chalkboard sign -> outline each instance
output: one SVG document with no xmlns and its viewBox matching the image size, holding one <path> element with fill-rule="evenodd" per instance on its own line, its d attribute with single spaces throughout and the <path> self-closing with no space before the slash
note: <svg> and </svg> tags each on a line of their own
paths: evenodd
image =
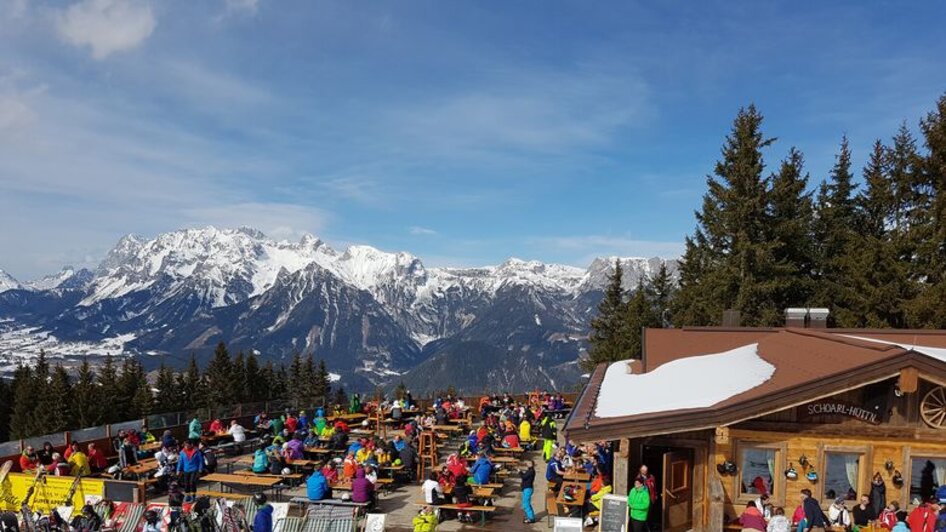
<svg viewBox="0 0 946 532">
<path fill-rule="evenodd" d="M 599 532 L 625 532 L 627 528 L 627 519 L 628 511 L 626 498 L 614 495 L 604 495 L 601 501 L 601 512 L 599 518 Z"/>
</svg>

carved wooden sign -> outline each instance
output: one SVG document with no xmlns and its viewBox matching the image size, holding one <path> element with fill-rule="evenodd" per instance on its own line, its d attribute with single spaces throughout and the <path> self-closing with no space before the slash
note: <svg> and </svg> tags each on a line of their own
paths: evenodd
<svg viewBox="0 0 946 532">
<path fill-rule="evenodd" d="M 852 418 L 867 423 L 877 425 L 881 423 L 881 413 L 879 408 L 869 408 L 844 401 L 832 399 L 826 399 L 802 405 L 798 409 L 797 416 L 799 420 L 805 420 L 814 417 L 826 416 L 845 417 Z"/>
</svg>

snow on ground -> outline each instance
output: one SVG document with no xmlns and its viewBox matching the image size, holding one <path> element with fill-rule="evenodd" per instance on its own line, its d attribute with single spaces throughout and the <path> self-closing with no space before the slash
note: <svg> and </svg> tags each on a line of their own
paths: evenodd
<svg viewBox="0 0 946 532">
<path fill-rule="evenodd" d="M 28 363 L 39 355 L 40 351 L 44 350 L 49 358 L 59 358 L 93 356 L 118 355 L 127 354 L 124 348 L 125 344 L 135 339 L 135 334 L 126 334 L 104 339 L 97 342 L 72 342 L 62 341 L 48 332 L 35 327 L 15 328 L 0 328 L 0 373 L 14 370 L 18 362 Z"/>
<path fill-rule="evenodd" d="M 775 371 L 775 367 L 760 357 L 757 352 L 758 344 L 751 344 L 725 352 L 683 358 L 662 365 L 650 372 L 636 375 L 627 373 L 627 361 L 615 362 L 608 367 L 599 392 L 595 415 L 602 418 L 628 416 L 694 408 L 707 408 L 765 383 Z"/>
<path fill-rule="evenodd" d="M 946 362 L 946 348 L 942 348 L 919 345 L 904 344 L 866 337 L 851 335 L 841 335 L 849 338 L 883 344 L 886 345 L 894 345 L 904 349 L 913 351 L 936 359 L 943 362 Z"/>
</svg>

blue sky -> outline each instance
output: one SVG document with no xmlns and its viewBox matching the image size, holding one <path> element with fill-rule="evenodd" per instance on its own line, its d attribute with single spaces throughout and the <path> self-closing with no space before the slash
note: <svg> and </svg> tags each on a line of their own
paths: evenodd
<svg viewBox="0 0 946 532">
<path fill-rule="evenodd" d="M 530 1 L 513 3 L 420 1 L 382 2 L 259 0 L 154 1 L 142 0 L 0 0 L 0 266 L 23 280 L 57 270 L 64 264 L 94 265 L 123 233 L 150 235 L 191 225 L 254 226 L 278 238 L 296 238 L 308 231 L 340 247 L 354 242 L 414 252 L 430 265 L 495 264 L 510 256 L 586 266 L 595 255 L 674 255 L 680 252 L 722 141 L 737 108 L 754 101 L 766 117 L 765 132 L 780 139 L 767 155 L 770 169 L 794 144 L 804 152 L 814 182 L 829 170 L 841 134 L 849 135 L 858 164 L 875 138 L 889 138 L 904 119 L 912 127 L 946 89 L 946 2 L 608 2 Z"/>
</svg>

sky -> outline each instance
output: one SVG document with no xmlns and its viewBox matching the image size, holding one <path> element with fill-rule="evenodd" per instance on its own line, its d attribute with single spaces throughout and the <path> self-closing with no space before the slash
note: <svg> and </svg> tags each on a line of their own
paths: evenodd
<svg viewBox="0 0 946 532">
<path fill-rule="evenodd" d="M 64 265 L 94 266 L 124 233 L 150 235 L 190 226 L 255 227 L 280 240 L 312 233 L 340 248 L 356 243 L 417 254 L 429 266 L 491 265 L 512 257 L 587 266 L 595 256 L 678 256 L 725 136 L 738 109 L 754 102 L 765 116 L 764 132 L 779 139 L 765 154 L 770 170 L 792 145 L 804 152 L 813 187 L 829 172 L 841 135 L 848 135 L 859 165 L 875 138 L 889 139 L 904 120 L 911 129 L 946 90 L 946 3 L 942 2 L 650 2 L 523 1 L 519 2 L 255 0 L 0 0 L 0 267 L 23 281 L 57 271 Z"/>
</svg>

